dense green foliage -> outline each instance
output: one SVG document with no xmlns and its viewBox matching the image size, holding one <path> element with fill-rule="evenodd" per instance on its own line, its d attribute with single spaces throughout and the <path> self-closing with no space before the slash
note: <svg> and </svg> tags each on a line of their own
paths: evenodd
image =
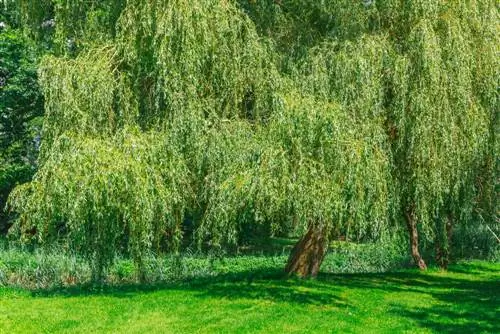
<svg viewBox="0 0 500 334">
<path fill-rule="evenodd" d="M 119 332 L 138 333 L 191 333 L 199 331 L 210 333 L 230 332 L 235 333 L 326 333 L 330 332 L 361 333 L 497 333 L 500 329 L 497 317 L 499 306 L 499 265 L 477 261 L 451 266 L 448 272 L 432 270 L 424 273 L 408 270 L 387 274 L 346 274 L 342 275 L 322 274 L 315 280 L 302 281 L 277 279 L 274 273 L 280 270 L 279 264 L 270 267 L 265 264 L 252 262 L 250 258 L 248 262 L 228 263 L 231 271 L 240 273 L 186 283 L 154 287 L 126 286 L 95 289 L 84 287 L 37 291 L 0 288 L 0 328 L 8 333 L 44 332 L 57 333 Z"/>
<path fill-rule="evenodd" d="M 301 233 L 314 224 L 330 238 L 342 236 L 360 241 L 389 239 L 405 225 L 424 232 L 425 240 L 449 249 L 445 226 L 466 226 L 472 222 L 497 228 L 496 209 L 498 102 L 499 57 L 498 6 L 491 0 L 452 2 L 441 0 L 397 1 L 241 1 L 217 0 L 43 1 L 17 0 L 23 22 L 32 22 L 31 35 L 38 40 L 51 39 L 56 55 L 45 57 L 40 66 L 40 81 L 45 99 L 46 116 L 43 125 L 40 167 L 32 182 L 17 189 L 10 198 L 10 208 L 21 214 L 15 230 L 39 242 L 65 241 L 91 258 L 98 276 L 118 253 L 131 254 L 140 271 L 146 254 L 178 249 L 182 242 L 218 249 L 237 244 L 248 227 L 268 226 L 269 233 Z M 48 18 L 56 18 L 53 33 L 40 28 Z"/>
<path fill-rule="evenodd" d="M 43 99 L 37 81 L 35 55 L 33 47 L 23 36 L 20 30 L 16 28 L 16 21 L 12 16 L 10 11 L 0 11 L 0 20 L 5 26 L 0 28 L 0 234 L 4 234 L 9 224 L 8 215 L 3 211 L 10 191 L 17 185 L 30 181 L 36 169 L 36 161 L 41 125 L 40 117 L 43 111 Z"/>
</svg>

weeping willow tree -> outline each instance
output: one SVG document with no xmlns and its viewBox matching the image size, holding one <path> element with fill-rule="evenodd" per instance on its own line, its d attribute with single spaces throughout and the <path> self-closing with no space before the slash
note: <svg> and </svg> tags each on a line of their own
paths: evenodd
<svg viewBox="0 0 500 334">
<path fill-rule="evenodd" d="M 175 246 L 182 237 L 182 225 L 185 216 L 203 221 L 211 220 L 211 183 L 206 183 L 214 173 L 230 173 L 230 166 L 221 165 L 221 170 L 213 170 L 222 156 L 246 159 L 246 153 L 229 142 L 217 142 L 215 151 L 206 150 L 225 128 L 230 129 L 232 138 L 240 138 L 235 134 L 246 126 L 252 132 L 282 104 L 277 94 L 280 80 L 273 66 L 269 46 L 258 37 L 251 21 L 230 2 L 202 0 L 195 4 L 185 1 L 129 1 L 116 22 L 116 37 L 93 41 L 91 32 L 101 26 L 99 22 L 86 22 L 88 32 L 81 34 L 82 49 L 77 53 L 64 51 L 60 57 L 46 57 L 40 66 L 40 79 L 44 94 L 46 114 L 40 158 L 40 169 L 32 183 L 18 189 L 11 197 L 11 207 L 20 213 L 19 230 L 35 232 L 34 238 L 41 242 L 61 236 L 90 257 L 95 263 L 96 274 L 100 274 L 113 259 L 120 247 L 131 253 L 140 270 L 143 256 L 161 242 Z M 66 3 L 64 7 L 58 2 L 51 5 L 56 17 L 62 17 L 55 24 L 66 26 L 65 20 L 72 19 L 61 12 L 88 12 L 96 7 L 90 3 Z"/>
<path fill-rule="evenodd" d="M 338 2 L 298 2 L 291 0 L 279 3 L 288 19 L 293 19 L 297 12 L 303 12 L 299 20 L 314 22 L 307 36 L 319 45 L 311 48 L 306 57 L 298 60 L 300 70 L 297 80 L 302 88 L 318 96 L 341 103 L 355 117 L 385 130 L 392 160 L 392 178 L 388 185 L 392 190 L 392 214 L 395 221 L 403 220 L 408 230 L 411 254 L 416 264 L 423 269 L 427 266 L 419 253 L 419 231 L 423 232 L 426 240 L 436 243 L 436 255 L 444 266 L 447 262 L 452 225 L 471 224 L 478 209 L 477 198 L 491 198 L 496 180 L 492 159 L 495 155 L 495 134 L 498 128 L 498 82 L 499 74 L 498 51 L 498 8 L 493 1 L 472 1 L 457 3 L 442 1 L 365 1 L 356 3 Z M 488 167 L 487 177 L 479 177 L 483 183 L 476 181 L 485 163 Z M 490 214 L 496 215 L 491 208 L 483 211 L 486 219 Z M 297 58 L 294 54 L 285 57 Z"/>
<path fill-rule="evenodd" d="M 416 264 L 423 270 L 426 266 L 419 252 L 419 230 L 424 232 L 425 240 L 436 242 L 438 256 L 444 265 L 447 261 L 452 225 L 471 222 L 471 213 L 477 208 L 474 197 L 480 192 L 476 180 L 481 164 L 495 156 L 492 145 L 497 127 L 499 66 L 497 58 L 498 50 L 498 9 L 492 1 L 474 1 L 453 4 L 443 1 L 382 2 L 364 2 L 365 10 L 355 4 L 346 16 L 351 18 L 347 24 L 338 18 L 339 7 L 348 8 L 339 2 L 328 5 L 309 5 L 318 8 L 309 15 L 326 18 L 323 30 L 331 41 L 313 49 L 313 56 L 305 60 L 306 81 L 300 71 L 299 80 L 303 86 L 316 94 L 342 103 L 357 118 L 364 117 L 364 121 L 385 129 L 392 159 L 393 205 L 395 220 L 404 220 L 408 230 L 411 254 Z M 495 185 L 495 178 L 490 176 L 487 188 Z"/>
<path fill-rule="evenodd" d="M 477 169 L 486 166 L 496 148 L 498 65 L 498 10 L 492 1 L 482 0 L 452 3 L 441 1 L 361 1 L 311 2 L 287 1 L 239 4 L 228 0 L 37 1 L 46 11 L 32 11 L 34 0 L 18 0 L 36 30 L 48 17 L 55 17 L 55 44 L 60 46 L 54 56 L 44 58 L 39 70 L 46 106 L 40 169 L 32 182 L 17 189 L 10 198 L 10 207 L 21 215 L 16 227 L 42 243 L 61 238 L 90 257 L 98 277 L 119 251 L 129 252 L 140 270 L 146 253 L 178 248 L 181 238 L 194 237 L 200 247 L 224 247 L 238 242 L 245 225 L 266 224 L 273 232 L 290 226 L 304 234 L 290 255 L 285 271 L 302 276 L 316 276 L 333 235 L 341 228 L 359 239 L 379 240 L 395 222 L 406 222 L 414 262 L 424 269 L 426 265 L 419 253 L 419 230 L 429 240 L 440 239 L 443 225 L 469 221 L 477 196 Z M 272 8 L 270 24 L 263 21 L 261 8 Z M 183 223 L 194 224 L 194 235 L 186 237 Z"/>
<path fill-rule="evenodd" d="M 283 149 L 287 152 L 291 175 L 288 192 L 284 191 L 288 203 L 289 211 L 297 222 L 307 229 L 306 234 L 301 238 L 292 251 L 285 270 L 303 277 L 316 276 L 327 249 L 332 233 L 342 227 L 358 231 L 358 238 L 369 237 L 377 240 L 386 231 L 390 204 L 390 167 L 385 138 L 376 123 L 363 122 L 358 120 L 338 104 L 307 96 L 300 99 L 296 93 L 288 102 L 287 111 L 282 115 L 278 115 L 270 127 L 273 135 L 279 137 Z"/>
<path fill-rule="evenodd" d="M 22 212 L 18 226 L 24 236 L 30 236 L 42 243 L 54 242 L 59 236 L 67 234 L 71 246 L 89 257 L 94 265 L 96 278 L 100 278 L 106 266 L 110 264 L 117 249 L 121 248 L 124 242 L 140 269 L 147 250 L 158 249 L 160 243 L 167 242 L 175 246 L 179 241 L 184 211 L 190 187 L 187 168 L 179 152 L 171 144 L 168 134 L 152 131 L 142 132 L 137 125 L 137 109 L 131 102 L 131 93 L 115 66 L 115 54 L 112 49 L 106 47 L 81 56 L 74 60 L 66 60 L 50 57 L 45 59 L 40 68 L 40 79 L 46 99 L 46 116 L 42 135 L 43 139 L 40 155 L 40 169 L 31 183 L 17 189 L 12 195 L 12 206 Z"/>
<path fill-rule="evenodd" d="M 389 160 L 384 149 L 384 136 L 379 143 L 370 124 L 358 123 L 337 104 L 315 99 L 311 96 L 296 93 L 285 97 L 283 110 L 273 114 L 266 125 L 254 131 L 243 124 L 230 124 L 217 134 L 213 149 L 219 158 L 211 161 L 216 167 L 211 167 L 205 188 L 207 208 L 198 232 L 216 244 L 222 242 L 235 242 L 241 224 L 268 223 L 276 230 L 290 222 L 295 228 L 306 232 L 290 255 L 286 271 L 303 276 L 315 276 L 327 251 L 330 234 L 341 226 L 351 225 L 362 233 L 375 237 L 383 232 L 387 219 L 389 190 L 386 183 L 390 176 Z M 231 145 L 231 150 L 221 149 L 221 145 Z M 222 156 L 220 152 L 230 152 L 228 156 Z"/>
<path fill-rule="evenodd" d="M 497 112 L 497 90 L 499 65 L 494 54 L 498 52 L 498 34 L 497 27 L 498 11 L 494 3 L 486 1 L 473 1 L 452 6 L 444 2 L 416 2 L 407 10 L 414 23 L 402 43 L 402 50 L 393 59 L 393 73 L 392 102 L 389 112 L 391 123 L 395 133 L 394 154 L 396 171 L 395 176 L 399 183 L 402 213 L 405 219 L 410 237 L 412 258 L 423 270 L 426 266 L 418 250 L 418 225 L 431 239 L 446 224 L 453 225 L 455 220 L 469 221 L 467 213 L 471 211 L 474 202 L 471 198 L 476 189 L 471 177 L 488 155 L 488 131 L 495 121 L 491 116 Z M 432 228 L 435 222 L 439 228 Z M 485 93 L 490 98 L 484 99 Z"/>
</svg>

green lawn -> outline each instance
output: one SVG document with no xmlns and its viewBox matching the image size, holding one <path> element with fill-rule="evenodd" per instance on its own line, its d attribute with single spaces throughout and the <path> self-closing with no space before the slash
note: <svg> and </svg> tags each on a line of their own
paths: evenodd
<svg viewBox="0 0 500 334">
<path fill-rule="evenodd" d="M 0 333 L 89 333 L 102 332 L 125 333 L 327 333 L 401 333 L 500 333 L 500 264 L 481 262 L 470 262 L 452 266 L 448 272 L 433 270 L 423 273 L 412 270 L 386 274 L 350 274 L 338 275 L 324 274 L 316 280 L 305 281 L 280 279 L 276 273 L 255 273 L 160 287 L 149 287 L 132 286 L 99 290 L 84 288 L 34 292 L 6 288 L 0 289 Z"/>
</svg>

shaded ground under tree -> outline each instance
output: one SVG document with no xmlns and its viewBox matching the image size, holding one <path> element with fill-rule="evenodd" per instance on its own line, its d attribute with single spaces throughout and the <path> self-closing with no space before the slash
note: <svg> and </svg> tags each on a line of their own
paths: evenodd
<svg viewBox="0 0 500 334">
<path fill-rule="evenodd" d="M 382 274 L 351 274 L 337 275 L 321 273 L 316 280 L 283 279 L 280 271 L 251 272 L 161 286 L 132 286 L 110 287 L 99 289 L 85 287 L 27 292 L 0 290 L 0 324 L 2 328 L 16 330 L 29 330 L 30 325 L 54 332 L 69 330 L 119 330 L 124 318 L 131 319 L 130 332 L 137 332 L 141 330 L 187 332 L 202 328 L 207 332 L 229 331 L 234 332 L 279 332 L 285 330 L 291 332 L 360 331 L 369 329 L 375 331 L 461 333 L 494 333 L 500 331 L 497 317 L 500 307 L 499 265 L 482 262 L 474 262 L 451 266 L 448 272 L 431 269 L 426 272 L 411 270 Z M 19 321 L 25 312 L 32 314 L 31 322 Z M 61 311 L 70 304 L 73 311 L 69 313 Z M 144 324 L 145 320 L 154 316 L 155 322 Z M 89 316 L 94 316 L 93 322 L 84 319 Z"/>
</svg>

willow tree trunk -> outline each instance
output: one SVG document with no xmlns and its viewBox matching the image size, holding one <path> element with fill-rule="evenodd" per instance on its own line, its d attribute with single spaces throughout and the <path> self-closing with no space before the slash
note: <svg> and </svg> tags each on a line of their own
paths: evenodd
<svg viewBox="0 0 500 334">
<path fill-rule="evenodd" d="M 310 277 L 316 277 L 318 273 L 326 253 L 328 245 L 328 241 L 325 229 L 324 228 L 311 226 L 307 232 L 297 243 L 292 250 L 285 268 L 285 272 L 289 275 L 296 275 L 303 278 Z"/>
<path fill-rule="evenodd" d="M 425 262 L 421 256 L 419 251 L 418 244 L 418 237 L 417 222 L 413 206 L 406 211 L 405 215 L 410 241 L 410 245 L 411 255 L 415 263 L 419 269 L 424 270 L 428 269 Z"/>
<path fill-rule="evenodd" d="M 453 223 L 454 219 L 452 214 L 448 214 L 445 225 L 443 228 L 442 235 L 439 237 L 442 239 L 437 241 L 436 254 L 436 261 L 442 269 L 447 269 L 450 261 L 450 251 L 452 235 Z"/>
</svg>

